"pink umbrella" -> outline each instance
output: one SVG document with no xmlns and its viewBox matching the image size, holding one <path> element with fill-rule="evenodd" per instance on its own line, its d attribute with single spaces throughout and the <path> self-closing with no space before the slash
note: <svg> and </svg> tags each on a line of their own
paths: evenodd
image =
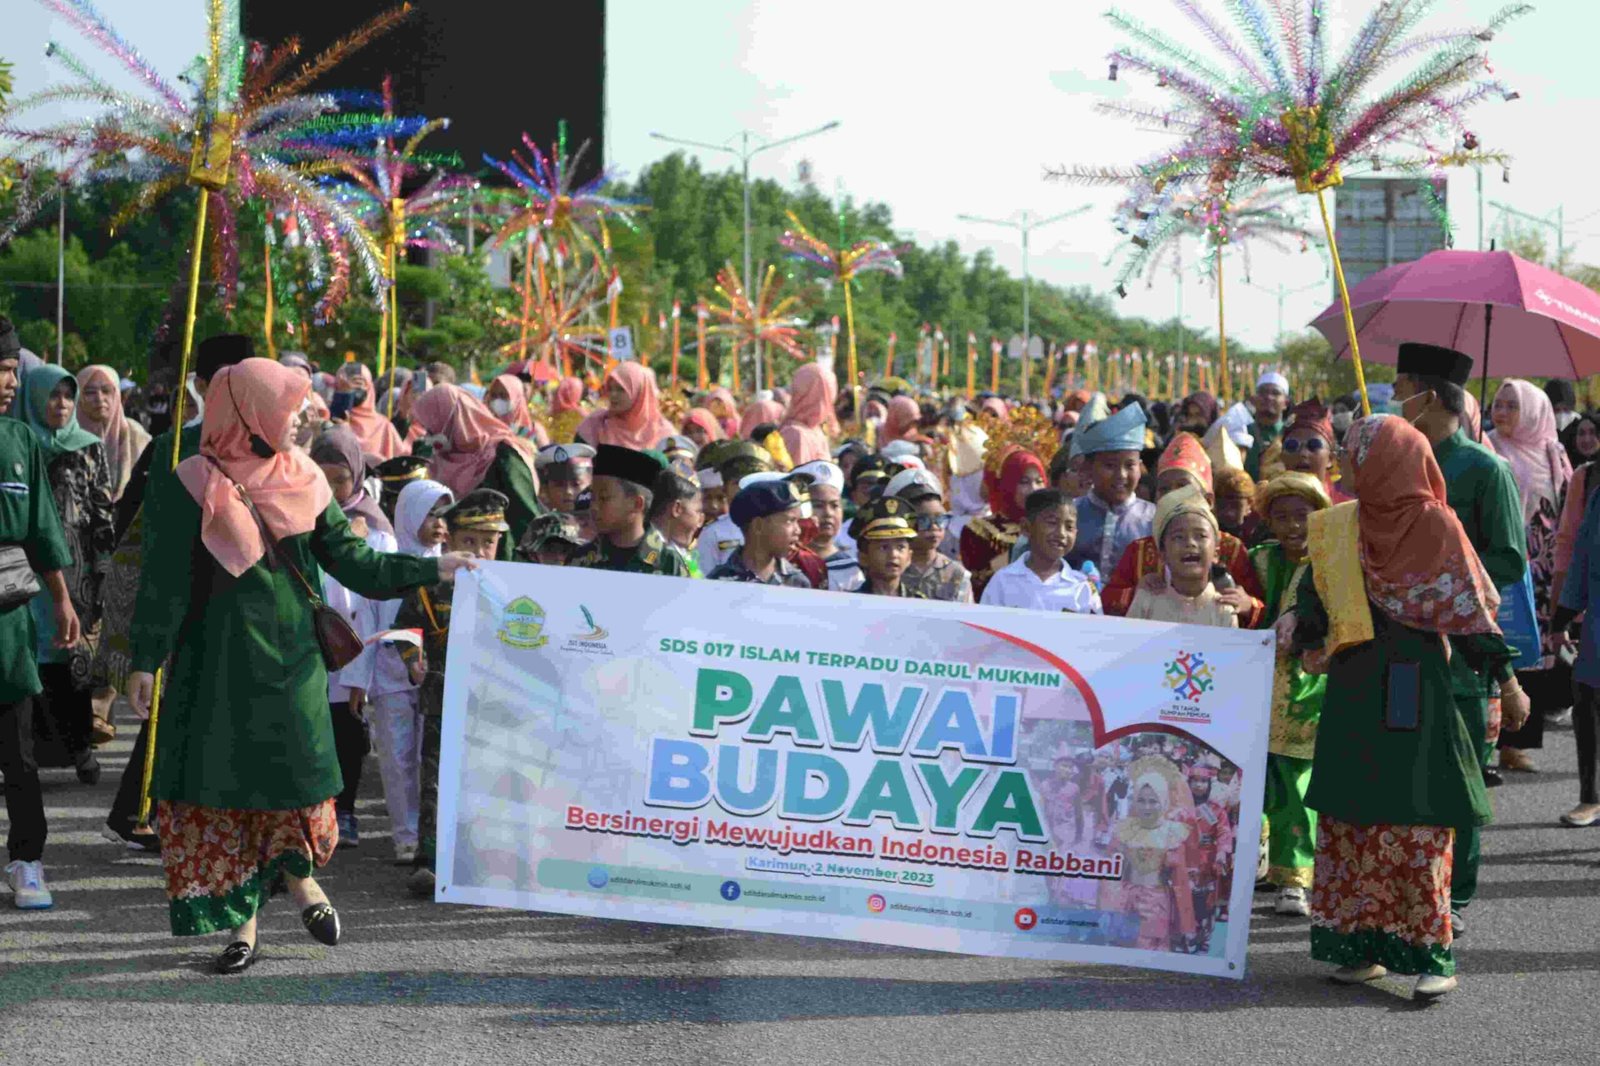
<svg viewBox="0 0 1600 1066">
<path fill-rule="evenodd" d="M 1432 252 L 1419 259 L 1381 270 L 1350 290 L 1349 296 L 1363 360 L 1396 364 L 1400 342 L 1423 342 L 1447 347 L 1483 358 L 1479 368 L 1484 376 L 1553 377 L 1576 378 L 1600 372 L 1600 294 L 1571 279 L 1505 251 L 1478 252 L 1449 250 Z M 1334 302 L 1311 323 L 1325 335 L 1340 359 L 1349 356 L 1341 304 Z"/>
</svg>

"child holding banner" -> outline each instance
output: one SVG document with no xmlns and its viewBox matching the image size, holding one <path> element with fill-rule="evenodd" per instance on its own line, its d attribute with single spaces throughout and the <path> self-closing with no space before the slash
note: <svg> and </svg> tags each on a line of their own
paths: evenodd
<svg viewBox="0 0 1600 1066">
<path fill-rule="evenodd" d="M 397 629 L 421 629 L 423 646 L 407 645 L 401 651 L 412 681 L 418 688 L 418 708 L 423 720 L 419 777 L 418 840 L 408 887 L 414 896 L 433 898 L 436 851 L 440 732 L 452 596 L 449 586 L 413 589 L 405 594 L 394 622 Z M 502 537 L 510 530 L 505 514 L 510 501 L 504 494 L 488 488 L 471 491 L 444 514 L 449 550 L 485 560 L 496 559 Z"/>
<path fill-rule="evenodd" d="M 1156 508 L 1153 530 L 1169 576 L 1165 587 L 1156 592 L 1141 584 L 1127 612 L 1127 618 L 1236 628 L 1238 624 L 1236 609 L 1219 593 L 1211 577 L 1216 563 L 1220 532 L 1216 518 L 1203 492 L 1192 484 L 1164 495 Z"/>
</svg>

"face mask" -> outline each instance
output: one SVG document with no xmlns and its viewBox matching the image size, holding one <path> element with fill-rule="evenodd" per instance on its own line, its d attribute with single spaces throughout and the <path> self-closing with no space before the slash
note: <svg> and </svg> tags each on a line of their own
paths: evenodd
<svg viewBox="0 0 1600 1066">
<path fill-rule="evenodd" d="M 186 380 L 186 388 L 189 397 L 193 404 L 194 415 L 185 424 L 190 426 L 202 423 L 204 414 L 204 398 L 195 390 L 195 376 L 191 373 Z"/>
<path fill-rule="evenodd" d="M 508 399 L 502 398 L 497 398 L 491 401 L 490 406 L 491 411 L 498 416 L 504 417 L 510 414 L 512 410 L 512 404 Z"/>
</svg>

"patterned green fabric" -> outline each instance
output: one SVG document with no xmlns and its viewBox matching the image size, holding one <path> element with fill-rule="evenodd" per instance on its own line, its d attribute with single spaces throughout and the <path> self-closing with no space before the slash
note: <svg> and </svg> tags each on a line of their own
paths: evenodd
<svg viewBox="0 0 1600 1066">
<path fill-rule="evenodd" d="M 1342 966 L 1361 967 L 1376 963 L 1397 974 L 1450 976 L 1455 974 L 1456 966 L 1452 949 L 1444 946 L 1415 944 L 1395 935 L 1376 930 L 1362 930 L 1352 933 L 1340 933 L 1331 929 L 1313 926 L 1311 930 L 1311 954 L 1314 959 Z"/>
</svg>

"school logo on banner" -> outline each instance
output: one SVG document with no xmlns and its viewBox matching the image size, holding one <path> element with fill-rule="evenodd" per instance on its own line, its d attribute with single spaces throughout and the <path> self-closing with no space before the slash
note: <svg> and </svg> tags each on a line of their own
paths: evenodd
<svg viewBox="0 0 1600 1066">
<path fill-rule="evenodd" d="M 548 643 L 548 637 L 542 634 L 546 618 L 545 610 L 529 597 L 520 597 L 508 603 L 503 612 L 501 625 L 497 632 L 498 640 L 513 647 L 532 649 L 541 647 Z"/>
<path fill-rule="evenodd" d="M 566 651 L 610 656 L 612 652 L 607 643 L 609 632 L 597 622 L 593 614 L 586 605 L 579 604 L 579 610 L 586 626 L 586 630 L 570 635 L 562 647 Z"/>
</svg>

